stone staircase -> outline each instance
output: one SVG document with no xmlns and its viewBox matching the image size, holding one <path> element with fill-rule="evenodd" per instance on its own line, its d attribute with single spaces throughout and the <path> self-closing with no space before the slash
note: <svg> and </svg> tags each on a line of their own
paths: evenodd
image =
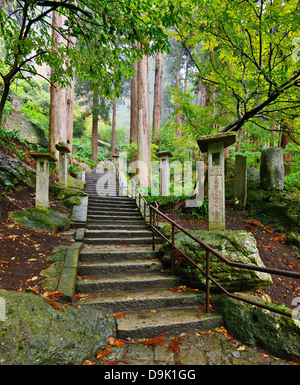
<svg viewBox="0 0 300 385">
<path fill-rule="evenodd" d="M 193 333 L 211 329 L 221 325 L 222 321 L 221 317 L 213 313 L 208 315 L 203 311 L 204 293 L 194 292 L 178 292 L 171 289 L 180 285 L 179 279 L 168 275 L 163 272 L 163 267 L 159 260 L 159 251 L 152 251 L 152 233 L 149 229 L 139 211 L 134 200 L 128 197 L 120 196 L 115 181 L 115 174 L 103 174 L 94 172 L 87 175 L 85 191 L 89 196 L 87 223 L 83 247 L 80 252 L 76 290 L 79 298 L 78 303 L 82 306 L 92 306 L 98 309 L 111 310 L 115 313 L 122 313 L 116 318 L 118 338 L 148 338 L 163 333 L 167 336 L 174 336 L 181 333 Z M 99 178 L 106 178 L 107 183 L 99 182 Z"/>
</svg>

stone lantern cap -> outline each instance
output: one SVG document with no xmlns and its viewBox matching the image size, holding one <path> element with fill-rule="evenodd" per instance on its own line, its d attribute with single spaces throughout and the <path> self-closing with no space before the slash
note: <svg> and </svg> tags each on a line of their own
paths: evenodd
<svg viewBox="0 0 300 385">
<path fill-rule="evenodd" d="M 223 142 L 224 144 L 224 148 L 225 148 L 235 143 L 236 139 L 236 134 L 231 132 L 227 133 L 219 133 L 198 138 L 197 141 L 199 147 L 202 153 L 204 153 L 208 151 L 208 144 L 212 143 Z"/>
<path fill-rule="evenodd" d="M 56 144 L 56 149 L 61 152 L 66 153 L 70 153 L 70 149 L 68 148 L 67 144 L 63 142 L 60 142 Z"/>
<path fill-rule="evenodd" d="M 160 151 L 162 152 L 158 152 L 156 155 L 161 158 L 162 157 L 168 157 L 166 156 L 170 157 L 172 156 L 171 152 L 167 151 Z"/>
<path fill-rule="evenodd" d="M 47 152 L 29 152 L 29 155 L 33 158 L 37 160 L 48 160 L 50 162 L 57 162 L 57 160 L 51 153 Z"/>
</svg>

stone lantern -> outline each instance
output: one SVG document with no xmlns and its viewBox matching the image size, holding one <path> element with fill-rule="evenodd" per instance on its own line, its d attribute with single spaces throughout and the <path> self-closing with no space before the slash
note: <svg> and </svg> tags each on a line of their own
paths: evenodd
<svg viewBox="0 0 300 385">
<path fill-rule="evenodd" d="M 67 182 L 68 170 L 67 166 L 68 164 L 67 154 L 70 153 L 70 149 L 68 148 L 67 144 L 63 142 L 60 142 L 56 144 L 56 148 L 59 152 L 59 183 L 65 186 L 67 186 Z"/>
<path fill-rule="evenodd" d="M 160 196 L 169 196 L 170 194 L 170 165 L 169 158 L 171 157 L 171 153 L 168 151 L 161 151 L 163 152 L 158 152 L 157 155 L 159 157 L 160 161 Z"/>
<path fill-rule="evenodd" d="M 28 154 L 37 161 L 36 172 L 36 197 L 35 208 L 44 208 L 48 209 L 50 205 L 49 204 L 49 162 L 57 162 L 57 160 L 51 153 L 47 152 L 32 152 Z"/>
<path fill-rule="evenodd" d="M 198 145 L 202 153 L 208 152 L 208 206 L 209 230 L 214 231 L 221 231 L 225 230 L 225 182 L 224 177 L 225 173 L 224 166 L 224 149 L 236 141 L 236 134 L 231 132 L 229 133 L 224 133 L 205 136 L 198 138 L 197 141 Z"/>
</svg>

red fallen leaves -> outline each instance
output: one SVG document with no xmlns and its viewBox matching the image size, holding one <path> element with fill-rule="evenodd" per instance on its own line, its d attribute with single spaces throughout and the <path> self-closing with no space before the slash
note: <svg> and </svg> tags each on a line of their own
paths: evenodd
<svg viewBox="0 0 300 385">
<path fill-rule="evenodd" d="M 198 289 L 191 288 L 184 286 L 178 286 L 176 287 L 168 289 L 173 292 L 177 292 L 188 291 L 195 292 L 200 290 Z"/>
<path fill-rule="evenodd" d="M 280 236 L 271 238 L 270 240 L 279 243 L 277 242 L 285 243 L 286 239 L 286 235 L 285 233 L 281 235 Z"/>
<path fill-rule="evenodd" d="M 164 333 L 163 333 L 154 338 L 150 338 L 146 340 L 143 340 L 142 343 L 147 347 L 154 347 L 158 345 L 163 346 L 167 340 L 164 336 L 166 334 Z"/>
<path fill-rule="evenodd" d="M 118 312 L 114 313 L 114 318 L 117 319 L 122 318 L 122 317 L 126 319 L 126 314 L 127 314 L 130 312 L 128 311 L 124 312 Z"/>
<path fill-rule="evenodd" d="M 179 353 L 181 352 L 181 348 L 180 347 L 181 343 L 179 341 L 178 342 L 176 337 L 171 337 L 171 343 L 170 341 L 169 345 L 167 349 L 167 352 Z"/>
</svg>

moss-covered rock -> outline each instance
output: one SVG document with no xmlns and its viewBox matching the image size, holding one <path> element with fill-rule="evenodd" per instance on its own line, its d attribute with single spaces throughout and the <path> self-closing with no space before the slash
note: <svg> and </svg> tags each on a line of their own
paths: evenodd
<svg viewBox="0 0 300 385">
<path fill-rule="evenodd" d="M 68 230 L 70 226 L 70 219 L 65 215 L 58 213 L 51 209 L 32 208 L 28 208 L 25 210 L 10 212 L 9 216 L 17 223 L 21 225 L 39 230 L 43 230 L 51 233 L 55 233 Z"/>
<path fill-rule="evenodd" d="M 263 223 L 270 226 L 275 232 L 284 233 L 293 232 L 299 235 L 300 221 L 300 193 L 296 191 L 295 192 L 285 191 L 259 190 L 257 188 L 256 191 L 250 190 L 248 194 L 249 202 L 249 213 Z"/>
<path fill-rule="evenodd" d="M 68 307 L 62 306 L 64 310 L 58 310 L 44 301 L 42 297 L 31 293 L 0 291 L 0 297 L 4 299 L 6 311 L 6 319 L 0 322 L 0 364 L 13 365 L 59 364 L 63 365 L 72 364 L 80 364 L 86 359 L 93 359 L 96 352 L 106 346 L 108 337 L 115 335 L 112 329 L 116 326 L 112 315 L 101 311 L 87 307 L 78 308 L 73 306 Z"/>
<path fill-rule="evenodd" d="M 67 185 L 68 187 L 80 190 L 83 190 L 84 188 L 84 184 L 81 180 L 71 177 L 73 176 L 68 175 L 67 178 Z"/>
<path fill-rule="evenodd" d="M 71 208 L 75 205 L 79 205 L 81 204 L 81 200 L 80 198 L 76 196 L 71 196 L 73 197 L 70 197 L 64 200 L 64 204 L 69 208 Z"/>
<path fill-rule="evenodd" d="M 86 194 L 81 190 L 69 187 L 66 187 L 59 184 L 52 184 L 49 189 L 50 193 L 52 193 L 57 200 L 63 200 L 73 196 L 86 196 Z"/>
<path fill-rule="evenodd" d="M 231 332 L 235 338 L 249 346 L 257 346 L 261 347 L 267 352 L 280 358 L 298 362 L 300 361 L 300 322 L 288 317 L 249 304 L 229 297 L 224 295 L 212 299 L 212 304 L 223 316 L 224 324 L 227 330 Z M 238 293 L 238 295 L 258 302 L 262 301 L 257 297 L 244 293 Z"/>
<path fill-rule="evenodd" d="M 189 230 L 192 234 L 217 251 L 226 258 L 231 261 L 247 264 L 251 264 L 259 266 L 264 266 L 258 251 L 255 239 L 252 234 L 244 231 L 231 231 L 215 232 L 203 230 L 199 231 Z M 232 291 L 246 291 L 259 288 L 269 287 L 272 283 L 271 275 L 246 269 L 232 267 L 223 262 L 211 252 L 210 255 L 210 275 L 227 290 Z M 175 245 L 197 264 L 201 268 L 205 271 L 206 265 L 206 250 L 185 234 L 176 232 Z M 205 276 L 199 271 L 183 260 L 176 266 L 176 273 L 184 279 L 185 283 L 191 286 L 201 288 L 205 288 Z M 161 249 L 163 254 L 162 261 L 165 264 L 169 262 L 171 249 L 170 245 L 166 244 Z M 216 287 L 212 284 L 212 290 L 216 291 Z"/>
</svg>

